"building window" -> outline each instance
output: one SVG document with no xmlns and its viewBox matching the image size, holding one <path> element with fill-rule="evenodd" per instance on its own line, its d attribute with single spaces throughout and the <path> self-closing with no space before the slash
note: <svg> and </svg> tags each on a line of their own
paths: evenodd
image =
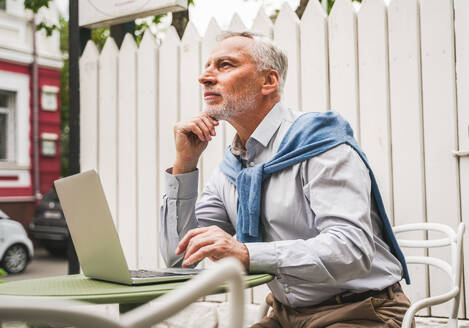
<svg viewBox="0 0 469 328">
<path fill-rule="evenodd" d="M 43 156 L 54 157 L 57 155 L 57 150 L 56 146 L 58 138 L 58 135 L 54 133 L 42 133 L 41 136 L 42 141 L 41 144 L 41 152 Z"/>
<path fill-rule="evenodd" d="M 42 92 L 41 101 L 42 109 L 48 111 L 55 111 L 58 109 L 58 105 L 57 100 L 59 88 L 55 86 L 51 86 L 45 85 L 43 86 L 42 87 Z"/>
<path fill-rule="evenodd" d="M 0 161 L 15 161 L 15 138 L 16 134 L 15 125 L 15 93 L 2 90 L 0 90 Z"/>
</svg>

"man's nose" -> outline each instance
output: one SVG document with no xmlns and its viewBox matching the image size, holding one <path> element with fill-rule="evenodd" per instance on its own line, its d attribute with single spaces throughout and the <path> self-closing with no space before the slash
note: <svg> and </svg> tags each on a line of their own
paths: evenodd
<svg viewBox="0 0 469 328">
<path fill-rule="evenodd" d="M 212 85 L 216 84 L 216 77 L 208 70 L 206 70 L 200 75 L 199 79 L 198 79 L 200 84 L 207 85 Z"/>
</svg>

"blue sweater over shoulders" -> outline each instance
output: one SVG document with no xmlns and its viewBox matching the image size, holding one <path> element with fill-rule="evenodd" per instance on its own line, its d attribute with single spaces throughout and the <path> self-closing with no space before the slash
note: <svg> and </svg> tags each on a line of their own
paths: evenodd
<svg viewBox="0 0 469 328">
<path fill-rule="evenodd" d="M 233 154 L 228 146 L 225 156 L 220 166 L 221 171 L 236 185 L 238 196 L 238 202 L 237 206 L 238 216 L 236 231 L 237 239 L 242 242 L 259 242 L 263 240 L 260 231 L 260 210 L 262 187 L 262 182 L 274 173 L 323 153 L 343 143 L 350 145 L 359 155 L 368 169 L 371 181 L 372 194 L 377 206 L 379 216 L 382 222 L 384 240 L 389 246 L 392 253 L 401 263 L 406 281 L 409 285 L 410 279 L 404 256 L 398 244 L 391 227 L 374 174 L 368 163 L 366 156 L 360 148 L 353 135 L 353 131 L 348 122 L 335 111 L 313 112 L 303 114 L 295 120 L 282 140 L 277 152 L 271 160 L 265 163 L 258 164 L 253 167 L 243 168 L 241 159 Z"/>
</svg>

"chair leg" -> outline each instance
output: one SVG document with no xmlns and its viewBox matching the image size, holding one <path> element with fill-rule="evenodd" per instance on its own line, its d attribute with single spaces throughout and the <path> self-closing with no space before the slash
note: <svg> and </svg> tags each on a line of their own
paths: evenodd
<svg viewBox="0 0 469 328">
<path fill-rule="evenodd" d="M 456 319 L 452 318 L 449 318 L 448 320 L 447 327 L 450 328 L 458 328 L 458 321 L 457 317 Z"/>
<path fill-rule="evenodd" d="M 459 297 L 460 295 L 458 292 L 458 294 L 451 302 L 451 312 L 450 316 L 448 320 L 448 328 L 458 328 L 459 301 Z"/>
</svg>

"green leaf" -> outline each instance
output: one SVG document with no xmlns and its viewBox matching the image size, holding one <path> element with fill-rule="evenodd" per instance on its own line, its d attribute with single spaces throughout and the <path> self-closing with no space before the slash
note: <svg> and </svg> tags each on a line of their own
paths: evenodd
<svg viewBox="0 0 469 328">
<path fill-rule="evenodd" d="M 56 25 L 54 24 L 50 25 L 46 24 L 48 23 L 42 22 L 37 25 L 37 31 L 44 30 L 45 30 L 46 34 L 48 37 L 52 35 L 54 31 L 55 30 L 59 31 L 59 27 Z"/>
<path fill-rule="evenodd" d="M 161 15 L 157 15 L 153 17 L 152 21 L 154 24 L 158 24 L 161 23 L 162 18 L 166 17 L 168 15 L 166 14 L 159 14 Z"/>
<path fill-rule="evenodd" d="M 92 30 L 91 34 L 91 38 L 100 50 L 102 49 L 105 43 L 105 42 L 110 35 L 110 30 L 109 25 L 105 27 L 97 28 Z"/>
<path fill-rule="evenodd" d="M 49 2 L 52 0 L 24 0 L 24 7 L 31 10 L 35 13 L 37 13 L 42 7 L 46 7 L 49 8 Z"/>
</svg>

